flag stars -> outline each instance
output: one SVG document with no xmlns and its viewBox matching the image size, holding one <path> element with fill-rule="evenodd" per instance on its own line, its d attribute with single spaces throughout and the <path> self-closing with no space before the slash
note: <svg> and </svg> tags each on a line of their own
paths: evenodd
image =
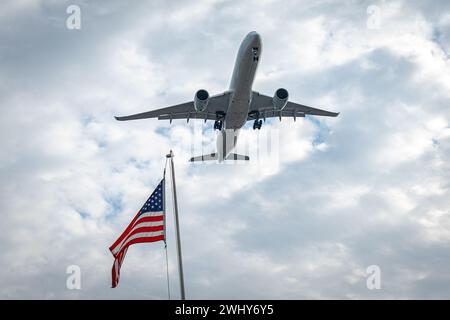
<svg viewBox="0 0 450 320">
<path fill-rule="evenodd" d="M 162 195 L 163 195 L 162 191 L 163 187 L 163 182 L 161 182 L 155 190 L 154 192 L 148 199 L 144 205 L 141 209 L 142 213 L 149 212 L 154 212 L 163 211 Z"/>
</svg>

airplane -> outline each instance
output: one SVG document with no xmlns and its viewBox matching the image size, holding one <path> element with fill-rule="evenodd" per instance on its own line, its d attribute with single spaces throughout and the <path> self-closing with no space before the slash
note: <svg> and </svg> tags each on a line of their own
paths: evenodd
<svg viewBox="0 0 450 320">
<path fill-rule="evenodd" d="M 195 93 L 193 101 L 187 102 L 172 106 L 132 115 L 114 118 L 120 121 L 153 118 L 160 120 L 169 120 L 171 124 L 173 119 L 184 119 L 188 122 L 192 119 L 198 119 L 214 121 L 214 130 L 220 130 L 217 139 L 217 152 L 190 158 L 191 162 L 215 160 L 219 162 L 226 160 L 249 160 L 249 156 L 233 153 L 239 135 L 239 131 L 247 121 L 253 121 L 253 130 L 261 129 L 263 120 L 274 117 L 283 118 L 289 117 L 294 119 L 308 115 L 336 117 L 339 113 L 314 108 L 288 101 L 289 95 L 287 90 L 283 88 L 277 89 L 272 97 L 252 91 L 252 86 L 262 50 L 261 36 L 257 32 L 253 31 L 246 35 L 240 46 L 234 67 L 229 90 L 211 97 L 206 89 L 200 89 Z"/>
</svg>

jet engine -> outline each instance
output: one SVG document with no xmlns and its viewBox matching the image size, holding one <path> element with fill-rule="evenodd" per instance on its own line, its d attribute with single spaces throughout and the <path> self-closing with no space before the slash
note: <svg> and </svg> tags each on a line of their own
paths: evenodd
<svg viewBox="0 0 450 320">
<path fill-rule="evenodd" d="M 287 104 L 289 95 L 287 90 L 283 88 L 280 88 L 276 90 L 276 91 L 273 98 L 273 105 L 276 110 L 282 110 L 286 105 Z"/>
<path fill-rule="evenodd" d="M 209 100 L 209 94 L 206 90 L 202 89 L 201 89 L 197 91 L 194 98 L 194 106 L 196 110 L 197 111 L 201 112 L 205 110 L 208 104 Z"/>
</svg>

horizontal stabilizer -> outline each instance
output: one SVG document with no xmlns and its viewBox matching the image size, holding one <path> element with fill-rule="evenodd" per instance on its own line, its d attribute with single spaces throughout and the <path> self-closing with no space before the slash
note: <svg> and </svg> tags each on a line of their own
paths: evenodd
<svg viewBox="0 0 450 320">
<path fill-rule="evenodd" d="M 249 160 L 249 156 L 236 154 L 234 153 L 230 153 L 226 158 L 225 160 L 247 160 L 247 161 Z"/>
<path fill-rule="evenodd" d="M 193 162 L 201 162 L 206 161 L 217 160 L 218 158 L 218 157 L 217 153 L 213 153 L 209 154 L 200 156 L 193 157 L 188 161 Z"/>
</svg>

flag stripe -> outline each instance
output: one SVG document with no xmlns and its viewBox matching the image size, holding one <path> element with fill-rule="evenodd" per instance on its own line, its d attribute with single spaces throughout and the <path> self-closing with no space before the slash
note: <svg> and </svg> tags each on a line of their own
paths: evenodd
<svg viewBox="0 0 450 320">
<path fill-rule="evenodd" d="M 157 212 L 147 212 L 142 214 L 141 215 L 139 211 L 136 216 L 126 229 L 122 234 L 110 248 L 110 250 L 118 245 L 124 239 L 137 223 L 146 222 L 159 221 L 163 221 L 164 217 L 163 213 Z"/>
<path fill-rule="evenodd" d="M 113 245 L 112 248 L 113 248 L 120 245 L 132 231 L 141 226 L 164 225 L 163 216 L 161 215 L 162 216 L 158 216 L 158 220 L 155 220 L 149 221 L 148 218 L 143 218 L 145 219 L 140 220 L 129 230 L 121 236 L 122 240 L 120 243 Z"/>
<path fill-rule="evenodd" d="M 119 253 L 119 254 L 123 252 L 128 249 L 128 247 L 134 244 L 139 243 L 147 243 L 160 241 L 164 240 L 164 235 L 162 234 L 158 235 L 143 237 L 138 237 L 129 241 L 128 243 L 124 245 Z"/>
<path fill-rule="evenodd" d="M 125 242 L 119 247 L 115 250 L 115 253 L 116 255 L 129 245 L 129 242 L 133 241 L 135 239 L 142 238 L 146 238 L 159 237 L 161 234 L 164 238 L 164 230 L 160 230 L 162 231 L 144 232 L 140 232 L 130 236 L 131 237 L 127 238 Z M 152 242 L 157 241 L 159 240 L 151 240 L 148 242 Z M 163 239 L 158 239 L 161 240 L 165 240 Z"/>
<path fill-rule="evenodd" d="M 154 242 L 164 240 L 164 234 L 162 234 L 158 235 L 145 237 L 141 237 L 131 240 L 127 245 L 127 247 L 133 244 L 140 243 L 150 242 Z"/>
<path fill-rule="evenodd" d="M 147 227 L 160 226 L 164 226 L 164 221 L 152 221 L 150 222 L 142 222 L 138 224 L 137 223 L 131 231 L 131 232 L 137 228 L 142 227 Z"/>
<path fill-rule="evenodd" d="M 115 260 L 113 265 L 112 274 L 112 288 L 114 288 L 117 286 L 120 276 L 120 268 L 126 254 L 127 250 L 127 248 L 125 248 Z"/>
<path fill-rule="evenodd" d="M 163 220 L 153 221 L 148 222 L 147 218 L 151 217 L 144 217 L 141 221 L 140 219 L 137 223 L 136 222 L 132 229 L 127 232 L 124 236 L 122 241 L 116 245 L 110 248 L 111 252 L 115 255 L 121 250 L 121 248 L 125 242 L 128 238 L 136 233 L 142 231 L 136 231 L 143 227 L 152 226 L 157 226 L 162 228 L 159 230 L 163 230 L 164 226 L 164 222 Z M 163 219 L 163 215 L 160 215 L 156 217 L 159 218 Z M 150 231 L 157 231 L 155 230 L 147 230 Z M 154 216 L 150 218 L 155 218 Z"/>
<path fill-rule="evenodd" d="M 139 218 L 140 212 L 138 212 L 138 214 L 134 217 L 132 221 L 127 227 L 123 233 L 121 235 L 114 243 L 109 249 L 112 250 L 112 248 L 116 247 L 123 239 L 132 228 L 134 225 L 137 219 Z"/>
<path fill-rule="evenodd" d="M 141 219 L 141 216 L 137 222 L 136 220 L 135 226 L 137 223 L 146 222 L 151 222 L 162 221 L 164 220 L 164 216 L 162 213 L 161 215 L 151 216 L 143 216 Z"/>
<path fill-rule="evenodd" d="M 112 253 L 117 255 L 126 244 L 129 239 L 138 237 L 141 233 L 145 234 L 150 233 L 156 233 L 159 235 L 161 231 L 164 231 L 164 227 L 165 226 L 161 225 L 160 226 L 144 227 L 138 227 L 125 238 L 123 242 L 112 250 Z"/>
</svg>

